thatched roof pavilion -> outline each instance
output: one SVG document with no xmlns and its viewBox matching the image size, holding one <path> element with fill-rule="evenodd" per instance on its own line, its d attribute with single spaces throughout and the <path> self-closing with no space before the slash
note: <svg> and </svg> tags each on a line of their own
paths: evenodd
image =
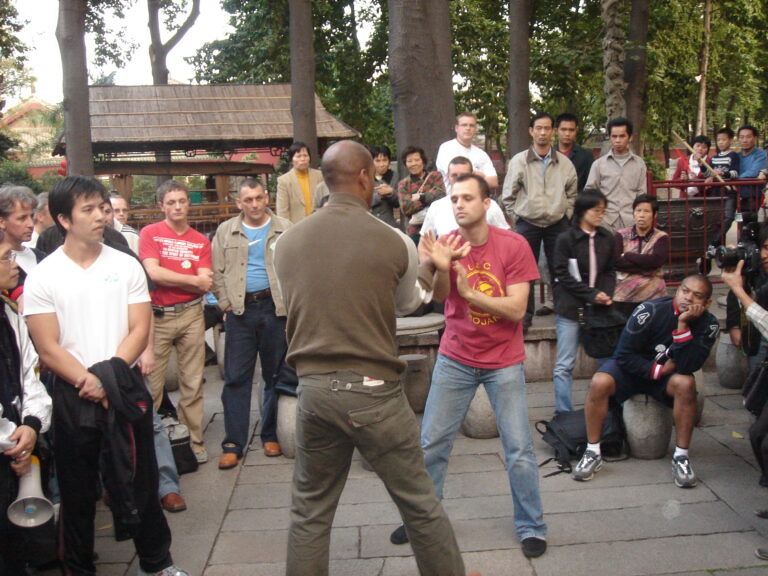
<svg viewBox="0 0 768 576">
<path fill-rule="evenodd" d="M 90 86 L 90 108 L 93 151 L 95 155 L 111 155 L 120 153 L 190 151 L 220 152 L 258 148 L 284 148 L 291 144 L 293 133 L 293 124 L 290 108 L 291 84 L 205 85 L 177 85 L 155 86 Z M 359 137 L 359 133 L 327 112 L 315 95 L 317 131 L 321 145 L 334 140 Z M 66 145 L 62 138 L 54 150 L 55 154 L 63 154 Z"/>
</svg>

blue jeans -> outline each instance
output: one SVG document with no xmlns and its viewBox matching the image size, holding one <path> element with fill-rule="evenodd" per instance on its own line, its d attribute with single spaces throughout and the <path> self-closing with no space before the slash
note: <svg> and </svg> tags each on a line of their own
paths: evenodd
<svg viewBox="0 0 768 576">
<path fill-rule="evenodd" d="M 440 354 L 435 366 L 422 424 L 421 441 L 426 467 L 434 483 L 437 496 L 442 499 L 444 480 L 449 458 L 456 435 L 464 420 L 478 385 L 483 384 L 494 411 L 503 446 L 513 502 L 516 532 L 520 540 L 530 537 L 544 537 L 546 533 L 539 488 L 539 475 L 528 418 L 524 372 L 522 363 L 499 369 L 480 369 L 465 365 Z"/>
<path fill-rule="evenodd" d="M 285 332 L 285 318 L 276 316 L 274 303 L 271 298 L 248 302 L 242 315 L 227 313 L 225 324 L 226 335 L 224 369 L 225 373 L 225 384 L 222 393 L 222 402 L 224 411 L 225 437 L 222 444 L 224 451 L 242 455 L 248 445 L 250 434 L 250 411 L 253 377 L 257 354 L 260 358 L 264 390 L 261 412 L 261 442 L 276 442 L 276 422 L 277 402 L 273 378 L 287 346 Z M 226 445 L 234 443 L 234 448 Z"/>
<path fill-rule="evenodd" d="M 572 398 L 573 372 L 579 345 L 579 323 L 557 314 L 556 319 L 556 334 L 557 342 L 556 361 L 553 373 L 553 379 L 555 399 L 555 407 L 556 413 L 573 411 Z"/>
<path fill-rule="evenodd" d="M 153 410 L 153 437 L 155 448 L 155 453 L 158 467 L 159 477 L 158 497 L 161 499 L 171 493 L 180 494 L 180 490 L 179 477 L 172 450 L 168 433 L 158 413 Z"/>
</svg>

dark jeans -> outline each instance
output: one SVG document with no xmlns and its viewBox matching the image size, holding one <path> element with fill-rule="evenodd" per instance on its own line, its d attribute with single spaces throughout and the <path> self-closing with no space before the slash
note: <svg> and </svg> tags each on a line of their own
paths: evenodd
<svg viewBox="0 0 768 576">
<path fill-rule="evenodd" d="M 254 372 L 257 355 L 260 357 L 264 390 L 261 412 L 262 421 L 261 442 L 276 441 L 276 425 L 277 397 L 274 391 L 274 382 L 273 378 L 287 346 L 285 332 L 285 318 L 276 316 L 274 303 L 271 298 L 246 303 L 244 314 L 227 313 L 225 324 L 226 341 L 225 348 L 225 385 L 222 393 L 225 427 L 225 437 L 222 444 L 234 444 L 236 448 L 224 447 L 224 451 L 240 454 L 247 448 L 250 432 L 250 408 Z"/>
<path fill-rule="evenodd" d="M 533 225 L 521 218 L 518 219 L 515 225 L 515 231 L 520 234 L 527 240 L 537 262 L 539 258 L 542 242 L 543 243 L 551 280 L 554 281 L 554 252 L 556 239 L 560 234 L 568 229 L 569 223 L 567 218 L 563 217 L 560 221 L 547 227 L 541 227 Z M 535 309 L 534 302 L 534 283 L 531 283 L 527 308 L 525 317 L 527 321 L 531 320 Z"/>
<path fill-rule="evenodd" d="M 55 437 L 54 453 L 61 493 L 61 520 L 63 527 L 64 561 L 69 574 L 73 576 L 90 576 L 96 573 L 93 561 L 94 541 L 94 520 L 99 482 L 99 460 L 103 433 L 97 428 L 82 427 L 77 424 L 79 415 L 71 413 L 73 395 L 78 393 L 70 384 L 58 379 L 54 386 L 54 415 Z M 171 534 L 158 499 L 158 470 L 154 451 L 152 413 L 148 411 L 141 419 L 132 425 L 136 452 L 134 477 L 135 501 L 142 521 L 133 540 L 143 569 L 151 573 L 160 571 L 172 564 L 170 552 Z"/>
<path fill-rule="evenodd" d="M 724 238 L 734 221 L 736 209 L 736 197 L 730 194 L 724 199 L 723 210 L 723 221 L 722 226 L 717 228 L 710 238 L 708 243 L 714 246 L 719 246 L 724 243 Z"/>
</svg>

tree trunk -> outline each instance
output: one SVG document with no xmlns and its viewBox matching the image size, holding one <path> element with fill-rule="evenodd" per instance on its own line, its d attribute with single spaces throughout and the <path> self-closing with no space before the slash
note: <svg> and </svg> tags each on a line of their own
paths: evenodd
<svg viewBox="0 0 768 576">
<path fill-rule="evenodd" d="M 706 108 L 707 90 L 707 79 L 709 60 L 711 33 L 711 24 L 712 0 L 705 0 L 704 6 L 703 23 L 703 41 L 700 55 L 699 70 L 698 105 L 696 127 L 696 134 L 706 134 L 707 128 L 707 112 Z"/>
<path fill-rule="evenodd" d="M 622 18 L 622 11 L 624 0 L 601 0 L 601 14 L 604 30 L 604 36 L 602 44 L 603 50 L 604 89 L 606 104 L 606 114 L 608 120 L 618 116 L 626 116 L 626 107 L 624 97 L 625 84 L 624 79 L 624 55 L 625 35 Z"/>
<path fill-rule="evenodd" d="M 200 0 L 193 0 L 190 12 L 185 20 L 167 42 L 163 43 L 160 28 L 160 18 L 161 4 L 160 0 L 147 0 L 148 16 L 148 25 L 150 32 L 150 39 L 149 54 L 153 81 L 153 85 L 167 85 L 169 81 L 169 71 L 167 67 L 167 58 L 168 54 L 194 24 L 200 12 Z M 156 152 L 155 159 L 158 164 L 171 162 L 171 152 Z M 171 173 L 155 177 L 158 186 L 163 182 L 172 178 Z"/>
<path fill-rule="evenodd" d="M 65 124 L 66 155 L 68 173 L 74 175 L 94 175 L 94 170 L 89 109 L 89 95 L 85 38 L 85 26 L 86 0 L 60 0 L 56 33 L 62 62 L 63 80 L 63 104 Z"/>
<path fill-rule="evenodd" d="M 532 12 L 532 0 L 509 0 L 509 74 L 508 84 L 506 88 L 506 101 L 508 114 L 507 155 L 510 159 L 515 154 L 529 147 L 530 143 L 528 128 L 530 121 L 530 93 L 529 89 L 530 59 L 529 29 Z"/>
<path fill-rule="evenodd" d="M 626 83 L 625 103 L 627 118 L 634 124 L 634 137 L 631 143 L 632 151 L 637 154 L 643 156 L 643 132 L 645 121 L 645 101 L 648 75 L 647 66 L 647 44 L 650 8 L 648 0 L 632 0 L 629 28 L 629 40 L 624 69 L 624 79 Z"/>
<path fill-rule="evenodd" d="M 289 0 L 289 25 L 291 72 L 291 110 L 293 121 L 293 139 L 306 143 L 309 149 L 313 165 L 318 165 L 318 151 L 314 85 L 315 81 L 314 38 L 311 4 L 310 0 Z"/>
<path fill-rule="evenodd" d="M 389 67 L 396 141 L 398 152 L 410 144 L 424 149 L 431 163 L 435 161 L 438 145 L 454 136 L 453 127 L 455 123 L 455 105 L 453 93 L 449 4 L 447 0 L 389 0 Z"/>
</svg>

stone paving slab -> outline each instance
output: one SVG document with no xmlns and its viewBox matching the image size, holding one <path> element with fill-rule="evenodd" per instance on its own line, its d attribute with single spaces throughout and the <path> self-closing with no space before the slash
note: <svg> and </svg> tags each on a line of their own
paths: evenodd
<svg viewBox="0 0 768 576">
<path fill-rule="evenodd" d="M 215 544 L 209 563 L 210 565 L 221 564 L 244 564 L 275 563 L 284 562 L 286 554 L 288 530 L 273 530 L 253 532 L 255 531 L 222 532 Z M 359 558 L 360 540 L 359 528 L 335 528 L 331 534 L 330 555 L 331 559 L 352 559 Z"/>
<path fill-rule="evenodd" d="M 599 573 L 614 576 L 647 576 L 689 571 L 723 570 L 764 565 L 752 552 L 764 541 L 754 533 L 742 532 L 695 536 L 686 536 L 640 540 L 584 544 L 558 547 L 554 545 L 547 554 L 533 561 L 537 576 L 594 576 Z"/>
<path fill-rule="evenodd" d="M 467 553 L 463 555 L 466 571 L 480 571 L 483 576 L 509 576 L 513 574 L 517 576 L 536 576 L 529 561 L 525 560 L 521 554 L 515 554 L 508 551 L 495 551 L 480 553 Z M 398 557 L 396 558 L 387 558 L 384 563 L 384 568 L 380 576 L 413 576 L 419 573 L 413 557 Z"/>
</svg>

